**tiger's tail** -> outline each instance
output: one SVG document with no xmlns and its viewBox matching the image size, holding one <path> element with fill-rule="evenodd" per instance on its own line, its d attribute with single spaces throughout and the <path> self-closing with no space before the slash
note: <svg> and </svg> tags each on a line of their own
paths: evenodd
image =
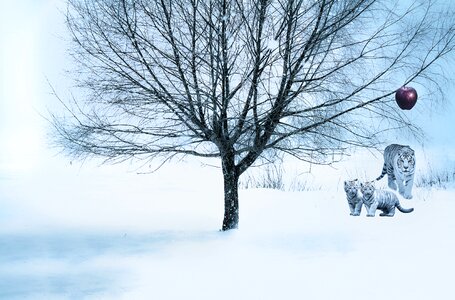
<svg viewBox="0 0 455 300">
<path fill-rule="evenodd" d="M 385 163 L 384 164 L 382 171 L 382 172 L 378 178 L 376 178 L 376 182 L 377 181 L 383 178 L 387 173 L 387 167 Z"/>
<path fill-rule="evenodd" d="M 398 204 L 396 207 L 400 212 L 405 213 L 409 213 L 415 210 L 413 209 L 415 208 L 404 208 L 400 206 L 402 205 Z"/>
</svg>

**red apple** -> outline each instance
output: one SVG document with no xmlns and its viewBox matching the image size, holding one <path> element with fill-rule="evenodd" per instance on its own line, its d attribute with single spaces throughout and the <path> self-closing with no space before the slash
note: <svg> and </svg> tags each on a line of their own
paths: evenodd
<svg viewBox="0 0 455 300">
<path fill-rule="evenodd" d="M 403 86 L 396 91 L 395 95 L 395 99 L 399 107 L 404 110 L 409 110 L 413 108 L 416 103 L 418 96 L 416 91 L 414 88 L 410 87 Z"/>
</svg>

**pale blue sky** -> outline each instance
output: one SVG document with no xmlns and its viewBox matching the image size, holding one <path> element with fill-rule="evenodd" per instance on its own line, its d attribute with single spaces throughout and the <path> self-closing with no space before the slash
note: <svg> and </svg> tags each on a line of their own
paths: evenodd
<svg viewBox="0 0 455 300">
<path fill-rule="evenodd" d="M 71 83 L 64 75 L 64 70 L 69 66 L 70 60 L 65 51 L 68 46 L 62 38 L 65 34 L 64 18 L 61 10 L 65 8 L 64 0 L 22 0 L 20 1 L 3 1 L 0 13 L 0 162 L 0 174 L 17 171 L 26 171 L 43 166 L 43 161 L 48 157 L 56 153 L 55 149 L 48 149 L 46 135 L 49 126 L 39 113 L 46 113 L 48 107 L 55 107 L 58 103 L 55 97 L 51 96 L 47 78 L 58 92 L 65 96 Z M 421 125 L 430 139 L 426 147 L 444 147 L 455 144 L 455 101 L 452 97 L 455 89 L 451 88 L 447 94 L 449 102 L 445 107 L 430 114 L 426 110 L 423 106 L 419 108 L 419 102 L 414 110 L 409 115 L 422 121 Z M 426 98 L 418 101 L 432 101 L 432 99 Z"/>
<path fill-rule="evenodd" d="M 58 86 L 64 89 L 67 82 L 62 81 L 63 69 L 67 60 L 65 53 L 66 46 L 59 36 L 63 34 L 65 29 L 62 15 L 57 6 L 64 7 L 61 0 L 22 0 L 20 1 L 2 1 L 2 8 L 0 12 L 0 136 L 1 145 L 0 154 L 0 173 L 10 170 L 27 170 L 38 165 L 42 154 L 47 151 L 45 138 L 46 124 L 39 114 L 46 112 L 46 107 L 56 101 L 49 94 L 50 90 L 46 78 L 53 82 Z"/>
</svg>

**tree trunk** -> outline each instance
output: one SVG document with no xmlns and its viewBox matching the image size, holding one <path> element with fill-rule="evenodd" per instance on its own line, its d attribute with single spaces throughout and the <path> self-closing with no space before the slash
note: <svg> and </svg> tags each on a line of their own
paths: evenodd
<svg viewBox="0 0 455 300">
<path fill-rule="evenodd" d="M 224 216 L 222 228 L 223 231 L 234 229 L 238 228 L 239 214 L 238 191 L 238 181 L 239 177 L 237 173 L 233 152 L 223 156 L 222 159 L 222 166 L 224 182 Z"/>
</svg>

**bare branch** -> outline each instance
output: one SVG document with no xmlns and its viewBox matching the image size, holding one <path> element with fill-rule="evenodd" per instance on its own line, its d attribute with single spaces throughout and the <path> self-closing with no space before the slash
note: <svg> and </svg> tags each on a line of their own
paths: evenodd
<svg viewBox="0 0 455 300">
<path fill-rule="evenodd" d="M 75 46 L 72 53 L 79 67 L 76 74 L 78 85 L 85 93 L 71 104 L 62 101 L 68 112 L 65 117 L 51 116 L 59 143 L 72 155 L 97 155 L 120 160 L 134 158 L 152 159 L 159 156 L 189 155 L 225 158 L 228 152 L 234 156 L 236 174 L 240 175 L 268 152 L 287 154 L 308 159 L 317 152 L 319 163 L 331 158 L 330 152 L 342 153 L 351 146 L 376 147 L 387 132 L 404 128 L 419 138 L 423 132 L 393 105 L 393 93 L 399 87 L 408 84 L 427 84 L 441 92 L 443 60 L 452 54 L 455 46 L 455 24 L 452 5 L 442 11 L 438 1 L 416 2 L 406 6 L 399 2 L 383 0 L 290 0 L 212 1 L 124 0 L 108 1 L 69 0 L 67 22 Z M 367 128 L 363 124 L 367 121 L 373 123 Z"/>
</svg>

